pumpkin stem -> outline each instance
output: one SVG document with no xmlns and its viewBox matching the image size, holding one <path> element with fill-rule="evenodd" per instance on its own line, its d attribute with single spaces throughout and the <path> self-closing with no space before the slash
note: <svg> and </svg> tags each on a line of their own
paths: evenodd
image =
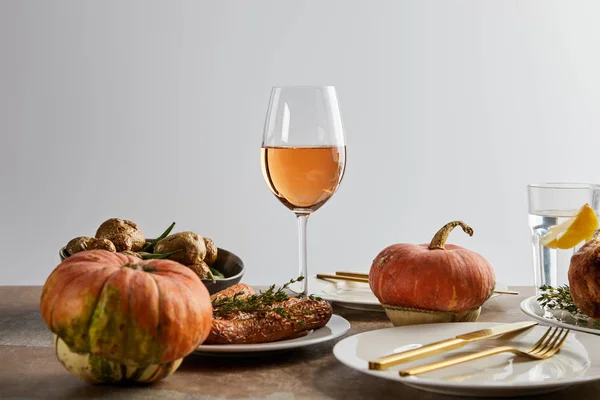
<svg viewBox="0 0 600 400">
<path fill-rule="evenodd" d="M 460 226 L 464 232 L 471 236 L 473 235 L 473 229 L 461 221 L 452 221 L 443 226 L 435 235 L 431 241 L 429 247 L 430 250 L 440 249 L 443 250 L 446 248 L 444 246 L 447 240 L 450 233 L 456 226 Z"/>
</svg>

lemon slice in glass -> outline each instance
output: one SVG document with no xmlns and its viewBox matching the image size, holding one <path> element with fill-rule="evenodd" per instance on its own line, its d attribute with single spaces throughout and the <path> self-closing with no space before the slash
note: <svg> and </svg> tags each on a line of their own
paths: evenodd
<svg viewBox="0 0 600 400">
<path fill-rule="evenodd" d="M 549 248 L 571 249 L 583 241 L 589 240 L 599 225 L 598 219 L 594 210 L 587 203 L 581 207 L 575 215 L 562 223 L 550 228 L 548 233 L 541 238 L 541 244 Z"/>
</svg>

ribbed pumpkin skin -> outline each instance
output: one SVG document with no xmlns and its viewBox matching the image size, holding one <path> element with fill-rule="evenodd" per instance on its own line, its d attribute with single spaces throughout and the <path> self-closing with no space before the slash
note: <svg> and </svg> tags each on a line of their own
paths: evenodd
<svg viewBox="0 0 600 400">
<path fill-rule="evenodd" d="M 174 361 L 162 364 L 152 364 L 141 366 L 131 366 L 109 360 L 105 358 L 87 353 L 83 354 L 73 352 L 62 339 L 55 335 L 55 351 L 58 359 L 65 368 L 75 376 L 85 382 L 94 384 L 105 383 L 125 383 L 129 382 L 146 383 L 155 382 L 168 376 L 175 372 L 182 362 L 182 358 Z"/>
<path fill-rule="evenodd" d="M 495 286 L 495 280 L 493 268 L 485 258 L 476 253 L 456 245 L 446 244 L 444 249 L 429 250 L 427 243 L 419 245 L 403 243 L 389 246 L 379 253 L 372 263 L 369 275 L 370 288 L 381 303 L 391 305 L 424 310 L 462 312 L 481 306 L 492 294 Z"/>
<path fill-rule="evenodd" d="M 49 329 L 63 340 L 71 351 L 81 354 L 89 354 L 129 366 L 142 366 L 172 363 L 186 356 L 205 340 L 210 332 L 212 320 L 212 307 L 209 294 L 203 283 L 192 271 L 178 263 L 168 260 L 146 260 L 101 250 L 93 250 L 76 253 L 58 265 L 48 278 L 44 286 L 41 298 L 41 314 Z"/>
</svg>

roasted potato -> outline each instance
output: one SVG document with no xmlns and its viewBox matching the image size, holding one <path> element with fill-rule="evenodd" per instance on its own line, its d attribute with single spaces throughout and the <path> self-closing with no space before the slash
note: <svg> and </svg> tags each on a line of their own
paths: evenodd
<svg viewBox="0 0 600 400">
<path fill-rule="evenodd" d="M 116 252 L 116 248 L 114 244 L 110 240 L 106 239 L 93 239 L 88 245 L 87 249 L 90 250 L 98 249 L 112 252 Z"/>
<path fill-rule="evenodd" d="M 204 259 L 204 262 L 210 266 L 215 262 L 217 258 L 217 254 L 218 250 L 217 247 L 212 239 L 205 237 L 204 236 L 204 240 L 206 248 L 206 255 Z"/>
<path fill-rule="evenodd" d="M 211 279 L 213 278 L 210 272 L 210 268 L 204 261 L 200 261 L 199 263 L 187 266 L 201 279 Z"/>
<path fill-rule="evenodd" d="M 112 218 L 101 224 L 96 233 L 95 237 L 98 239 L 108 239 L 113 243 L 117 251 L 121 252 L 129 250 L 135 252 L 141 250 L 145 245 L 146 241 L 143 233 L 137 225 L 133 222 L 116 218 Z"/>
<path fill-rule="evenodd" d="M 81 236 L 82 237 L 77 237 L 68 242 L 66 246 L 66 251 L 71 255 L 81 251 L 87 250 L 90 243 L 97 239 L 91 237 Z"/>
<path fill-rule="evenodd" d="M 185 265 L 191 265 L 198 264 L 203 261 L 206 256 L 207 252 L 206 246 L 203 237 L 193 232 L 187 231 L 173 234 L 168 236 L 157 243 L 154 249 L 154 254 L 160 254 L 169 253 L 180 249 L 182 250 L 170 256 L 169 259 L 179 262 Z"/>
</svg>

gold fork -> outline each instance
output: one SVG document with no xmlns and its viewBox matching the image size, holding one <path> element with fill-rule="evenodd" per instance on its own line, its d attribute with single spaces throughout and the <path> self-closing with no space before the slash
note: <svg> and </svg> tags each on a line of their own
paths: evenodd
<svg viewBox="0 0 600 400">
<path fill-rule="evenodd" d="M 494 355 L 507 352 L 539 360 L 548 359 L 558 352 L 564 343 L 570 330 L 562 328 L 560 330 L 557 328 L 553 329 L 549 328 L 546 332 L 532 347 L 527 350 L 522 350 L 508 346 L 503 346 L 465 355 L 458 356 L 436 362 L 423 365 L 408 369 L 403 370 L 399 372 L 400 376 L 410 376 L 432 371 L 470 361 Z"/>
</svg>

